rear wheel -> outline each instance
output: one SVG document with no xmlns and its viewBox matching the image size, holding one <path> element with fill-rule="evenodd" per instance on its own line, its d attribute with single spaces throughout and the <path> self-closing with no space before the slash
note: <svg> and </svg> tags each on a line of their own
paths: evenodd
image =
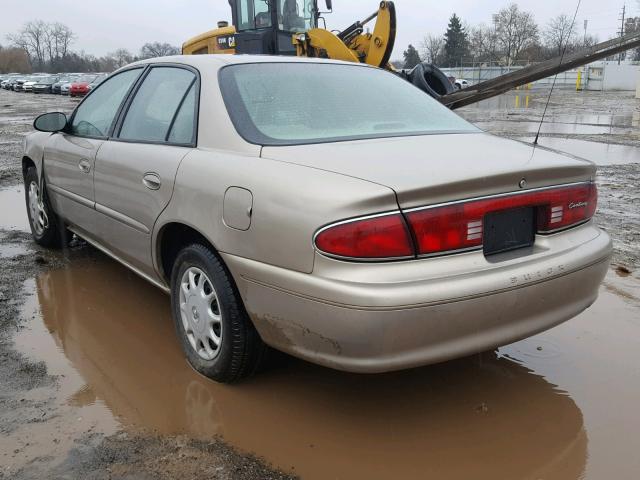
<svg viewBox="0 0 640 480">
<path fill-rule="evenodd" d="M 231 383 L 253 374 L 265 361 L 267 348 L 260 338 L 245 310 L 232 278 L 218 257 L 206 245 L 194 244 L 185 248 L 178 254 L 172 270 L 171 287 L 171 299 L 174 322 L 184 352 L 191 365 L 200 373 L 218 382 Z"/>
<path fill-rule="evenodd" d="M 24 176 L 25 194 L 25 199 L 30 227 L 33 239 L 40 245 L 45 247 L 54 248 L 63 246 L 67 244 L 71 237 L 71 233 L 66 229 L 62 221 L 60 220 L 51 207 L 46 194 L 46 187 L 41 190 L 36 168 L 32 166 L 28 168 Z"/>
</svg>

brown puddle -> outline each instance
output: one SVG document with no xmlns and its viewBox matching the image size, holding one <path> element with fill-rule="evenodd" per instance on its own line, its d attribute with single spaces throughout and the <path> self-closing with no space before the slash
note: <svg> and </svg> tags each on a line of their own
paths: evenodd
<svg viewBox="0 0 640 480">
<path fill-rule="evenodd" d="M 164 433 L 185 433 L 200 438 L 219 435 L 241 450 L 255 453 L 280 468 L 310 479 L 343 478 L 549 479 L 632 478 L 640 471 L 640 416 L 637 410 L 640 400 L 640 306 L 603 289 L 599 301 L 581 316 L 549 332 L 491 353 L 411 371 L 372 376 L 345 374 L 291 359 L 240 385 L 223 387 L 197 374 L 185 363 L 173 330 L 168 297 L 100 254 L 96 260 L 77 262 L 70 268 L 41 274 L 31 286 L 37 291 L 25 311 L 41 312 L 15 339 L 19 349 L 47 362 L 53 374 L 63 374 L 60 403 L 79 408 L 100 428 L 112 432 L 115 419 L 121 426 L 149 428 Z"/>
</svg>

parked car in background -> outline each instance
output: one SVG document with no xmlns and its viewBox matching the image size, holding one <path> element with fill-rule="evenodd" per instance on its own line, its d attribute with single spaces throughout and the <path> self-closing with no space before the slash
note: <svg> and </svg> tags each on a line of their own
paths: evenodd
<svg viewBox="0 0 640 480">
<path fill-rule="evenodd" d="M 44 77 L 38 80 L 38 81 L 32 88 L 34 93 L 52 93 L 52 88 L 58 79 L 58 77 L 52 76 Z"/>
<path fill-rule="evenodd" d="M 469 82 L 467 80 L 463 79 L 455 79 L 454 86 L 457 89 L 455 90 L 460 90 L 468 87 L 469 86 Z"/>
<path fill-rule="evenodd" d="M 14 80 L 13 80 L 11 85 L 11 89 L 16 92 L 20 92 L 23 91 L 23 85 L 27 80 L 27 78 L 23 77 L 19 77 Z"/>
<path fill-rule="evenodd" d="M 64 75 L 60 77 L 59 77 L 57 81 L 52 85 L 52 93 L 55 94 L 61 94 L 61 90 L 63 85 L 66 83 L 71 83 L 78 78 L 75 76 L 68 75 Z"/>
<path fill-rule="evenodd" d="M 28 93 L 33 91 L 33 86 L 43 77 L 30 77 L 23 83 L 22 88 L 24 92 L 28 92 Z"/>
<path fill-rule="evenodd" d="M 60 90 L 61 95 L 69 95 L 70 90 L 71 86 L 75 80 L 71 80 L 71 81 L 64 83 L 61 85 Z"/>
<path fill-rule="evenodd" d="M 27 208 L 33 239 L 42 246 L 61 246 L 73 231 L 171 295 L 173 320 L 185 355 L 196 370 L 218 381 L 233 382 L 255 371 L 264 358 L 267 345 L 324 366 L 357 372 L 382 372 L 430 364 L 496 348 L 546 330 L 577 315 L 595 301 L 612 253 L 611 238 L 592 221 L 597 202 L 595 164 L 482 132 L 431 97 L 388 71 L 350 63 L 293 57 L 196 55 L 153 59 L 132 64 L 110 76 L 80 103 L 69 119 L 64 113 L 46 113 L 35 120 L 36 132 L 26 137 L 22 157 Z"/>
<path fill-rule="evenodd" d="M 89 92 L 95 88 L 103 82 L 108 76 L 108 74 L 104 73 L 102 74 L 98 74 L 94 80 L 90 83 L 89 83 L 87 88 Z"/>
<path fill-rule="evenodd" d="M 90 91 L 89 85 L 97 79 L 97 75 L 92 75 L 88 76 L 85 76 L 71 83 L 69 94 L 71 97 L 84 96 Z"/>
</svg>

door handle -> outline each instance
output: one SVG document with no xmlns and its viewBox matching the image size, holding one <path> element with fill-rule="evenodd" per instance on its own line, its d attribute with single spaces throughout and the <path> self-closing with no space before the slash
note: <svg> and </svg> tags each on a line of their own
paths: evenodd
<svg viewBox="0 0 640 480">
<path fill-rule="evenodd" d="M 148 173 L 143 176 L 142 182 L 146 187 L 152 190 L 157 190 L 161 187 L 161 182 L 160 178 L 157 174 L 153 173 Z"/>
<path fill-rule="evenodd" d="M 81 159 L 78 165 L 78 167 L 82 173 L 89 173 L 91 169 L 91 165 L 89 161 L 85 159 Z"/>
</svg>

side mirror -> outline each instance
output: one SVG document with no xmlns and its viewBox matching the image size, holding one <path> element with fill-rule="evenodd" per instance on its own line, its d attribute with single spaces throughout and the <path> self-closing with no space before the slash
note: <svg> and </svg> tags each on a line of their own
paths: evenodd
<svg viewBox="0 0 640 480">
<path fill-rule="evenodd" d="M 36 130 L 44 132 L 57 132 L 62 130 L 66 127 L 67 123 L 67 118 L 65 114 L 60 112 L 53 112 L 47 113 L 41 115 L 36 118 L 33 125 Z"/>
<path fill-rule="evenodd" d="M 326 8 L 330 11 L 332 11 L 332 0 L 326 0 Z"/>
</svg>

